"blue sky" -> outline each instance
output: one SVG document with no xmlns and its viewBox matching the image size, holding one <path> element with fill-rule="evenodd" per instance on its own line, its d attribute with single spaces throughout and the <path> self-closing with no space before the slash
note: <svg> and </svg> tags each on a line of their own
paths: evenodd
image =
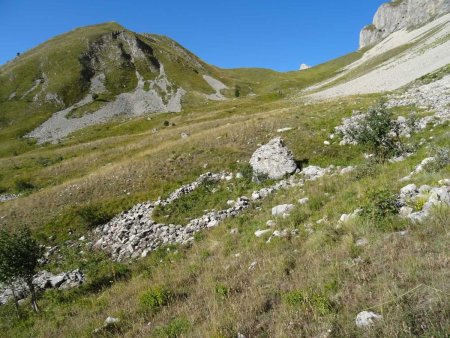
<svg viewBox="0 0 450 338">
<path fill-rule="evenodd" d="M 373 15 L 383 0 L 276 0 L 224 0 L 220 1 L 174 0 L 121 0 L 0 0 L 0 65 L 14 57 L 17 52 L 23 52 L 54 36 L 68 31 L 77 27 L 109 21 L 116 21 L 133 31 L 163 34 L 173 38 L 207 62 L 224 68 L 245 67 L 259 67 L 270 68 L 281 71 L 296 70 L 301 63 L 315 65 L 358 49 L 359 30 L 366 24 L 371 23 Z"/>
</svg>

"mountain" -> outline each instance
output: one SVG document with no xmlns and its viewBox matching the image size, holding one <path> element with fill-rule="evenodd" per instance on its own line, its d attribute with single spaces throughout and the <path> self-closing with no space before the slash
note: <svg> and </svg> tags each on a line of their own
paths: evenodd
<svg viewBox="0 0 450 338">
<path fill-rule="evenodd" d="M 382 6 L 383 17 L 399 24 L 376 26 L 382 31 L 364 48 L 312 68 L 283 73 L 261 68 L 223 69 L 209 65 L 171 39 L 159 35 L 135 33 L 115 23 L 85 27 L 60 35 L 12 60 L 0 69 L 0 229 L 12 232 L 26 225 L 45 250 L 33 279 L 41 312 L 33 313 L 28 289 L 17 280 L 7 285 L 0 283 L 0 332 L 6 337 L 446 337 L 449 328 L 448 229 L 450 214 L 450 61 L 449 56 L 450 16 L 439 1 L 397 1 Z M 16 312 L 13 291 L 20 300 Z"/>
<path fill-rule="evenodd" d="M 27 135 L 37 139 L 39 143 L 50 141 L 55 142 L 70 133 L 87 125 L 108 121 L 111 117 L 123 114 L 130 116 L 137 116 L 150 112 L 176 112 L 182 109 L 182 100 L 185 105 L 192 101 L 225 98 L 222 94 L 216 95 L 215 85 L 228 96 L 227 86 L 214 77 L 220 77 L 220 70 L 205 63 L 191 53 L 169 38 L 150 34 L 139 34 L 128 31 L 116 23 L 109 23 L 100 25 L 81 28 L 54 38 L 11 61 L 0 69 L 0 78 L 2 85 L 0 96 L 1 108 L 6 114 L 23 115 L 24 120 L 28 120 L 31 113 L 26 111 L 31 109 L 45 112 L 44 118 L 55 112 L 53 117 Z"/>
<path fill-rule="evenodd" d="M 450 12 L 450 0 L 429 0 L 425 1 L 419 0 L 393 0 L 382 5 L 377 11 L 373 19 L 373 23 L 363 28 L 360 34 L 360 40 L 359 45 L 361 49 L 376 44 L 391 34 L 402 29 L 411 29 L 416 28 L 430 21 Z"/>
</svg>

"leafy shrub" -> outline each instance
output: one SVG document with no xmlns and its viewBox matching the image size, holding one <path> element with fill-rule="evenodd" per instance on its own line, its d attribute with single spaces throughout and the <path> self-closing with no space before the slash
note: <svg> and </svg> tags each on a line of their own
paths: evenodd
<svg viewBox="0 0 450 338">
<path fill-rule="evenodd" d="M 375 176 L 378 172 L 379 169 L 375 161 L 369 159 L 369 160 L 363 163 L 363 164 L 356 167 L 353 174 L 354 178 L 358 180 L 367 177 L 371 177 Z"/>
<path fill-rule="evenodd" d="M 220 298 L 225 299 L 229 297 L 230 292 L 230 288 L 223 284 L 218 284 L 217 286 L 216 284 L 215 290 L 216 296 L 217 294 Z"/>
<path fill-rule="evenodd" d="M 434 148 L 432 152 L 433 152 L 434 161 L 430 161 L 424 165 L 424 170 L 431 173 L 440 171 L 442 169 L 449 165 L 450 165 L 450 150 L 449 148 L 445 148 L 441 147 L 443 148 Z"/>
<path fill-rule="evenodd" d="M 29 191 L 35 189 L 35 187 L 31 182 L 21 179 L 20 179 L 15 182 L 16 191 L 23 192 Z"/>
<path fill-rule="evenodd" d="M 332 305 L 325 293 L 319 292 L 310 292 L 308 293 L 301 290 L 295 290 L 286 293 L 282 295 L 282 300 L 287 304 L 294 307 L 304 306 L 321 315 L 325 315 L 332 312 Z"/>
<path fill-rule="evenodd" d="M 190 328 L 190 322 L 185 318 L 174 318 L 165 326 L 156 329 L 156 333 L 158 337 L 171 338 L 177 338 L 183 336 L 183 333 L 187 332 Z"/>
<path fill-rule="evenodd" d="M 170 122 L 166 120 L 163 122 L 164 127 L 165 126 L 166 127 L 170 125 Z"/>
<path fill-rule="evenodd" d="M 362 120 L 358 124 L 348 126 L 346 130 L 347 135 L 354 141 L 359 144 L 368 146 L 370 150 L 374 153 L 375 157 L 378 162 L 383 162 L 390 157 L 400 154 L 403 150 L 403 146 L 400 140 L 400 129 L 398 124 L 393 118 L 392 113 L 387 110 L 382 103 L 377 106 L 372 108 L 367 112 Z"/>
<path fill-rule="evenodd" d="M 398 213 L 399 207 L 397 201 L 397 196 L 389 191 L 385 189 L 380 189 L 369 192 L 368 197 L 368 201 L 367 205 L 363 209 L 363 215 L 370 219 L 379 221 L 387 217 Z"/>
<path fill-rule="evenodd" d="M 166 288 L 161 286 L 155 286 L 141 295 L 139 300 L 140 306 L 145 310 L 149 310 L 154 312 L 158 310 L 162 307 L 168 305 L 172 298 L 172 292 Z"/>
</svg>

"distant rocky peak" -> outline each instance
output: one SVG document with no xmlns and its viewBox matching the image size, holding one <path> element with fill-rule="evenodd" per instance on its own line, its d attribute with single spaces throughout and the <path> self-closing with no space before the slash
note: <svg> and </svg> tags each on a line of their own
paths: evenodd
<svg viewBox="0 0 450 338">
<path fill-rule="evenodd" d="M 372 24 L 363 28 L 360 34 L 360 48 L 364 48 L 376 44 L 394 32 L 405 28 L 409 29 L 423 24 L 438 17 L 450 12 L 450 0 L 394 0 L 380 6 L 375 15 Z"/>
</svg>

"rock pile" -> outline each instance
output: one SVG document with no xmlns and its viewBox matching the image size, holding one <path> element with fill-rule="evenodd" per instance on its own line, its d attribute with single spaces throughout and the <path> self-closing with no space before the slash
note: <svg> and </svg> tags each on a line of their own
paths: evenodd
<svg viewBox="0 0 450 338">
<path fill-rule="evenodd" d="M 399 205 L 401 206 L 400 211 L 400 215 L 405 218 L 409 218 L 410 220 L 420 222 L 429 216 L 433 207 L 440 205 L 450 205 L 450 185 L 444 185 L 440 187 L 431 187 L 427 185 L 423 185 L 419 188 L 414 184 L 409 184 L 401 189 L 398 198 Z"/>
<path fill-rule="evenodd" d="M 0 197 L 0 202 L 4 202 L 15 199 L 19 197 L 19 195 L 13 194 L 1 194 Z"/>
<path fill-rule="evenodd" d="M 421 130 L 426 128 L 427 124 L 438 125 L 450 120 L 450 75 L 446 75 L 442 79 L 426 84 L 418 84 L 412 87 L 402 94 L 391 95 L 389 100 L 386 105 L 388 108 L 402 106 L 415 106 L 433 111 L 433 114 L 422 118 L 417 122 L 417 129 Z"/>
<path fill-rule="evenodd" d="M 75 270 L 61 273 L 56 275 L 44 270 L 36 274 L 33 279 L 33 284 L 35 285 L 36 289 L 42 291 L 48 289 L 58 289 L 62 290 L 77 287 L 85 282 L 85 275 L 78 269 Z M 18 299 L 23 299 L 27 297 L 29 293 L 28 287 L 23 282 L 16 282 L 14 285 L 14 291 Z M 0 305 L 7 303 L 11 299 L 13 298 L 13 293 L 10 287 L 4 287 L 0 285 Z"/>
<path fill-rule="evenodd" d="M 94 233 L 99 237 L 93 247 L 110 252 L 113 260 L 120 261 L 142 257 L 163 245 L 174 243 L 183 244 L 193 240 L 193 235 L 203 229 L 217 226 L 226 218 L 235 217 L 250 206 L 250 200 L 244 196 L 239 197 L 236 201 L 228 201 L 229 209 L 208 212 L 200 217 L 192 220 L 187 225 L 159 224 L 152 219 L 152 212 L 157 205 L 167 205 L 184 195 L 191 193 L 205 180 L 228 180 L 233 175 L 225 173 L 216 174 L 208 173 L 202 175 L 194 182 L 183 186 L 175 191 L 165 200 L 159 200 L 155 203 L 149 202 L 138 204 L 128 211 L 121 213 L 109 222 L 97 228 Z M 279 190 L 304 184 L 302 180 L 292 176 L 288 179 L 282 180 L 271 186 L 252 192 L 253 199 L 263 198 Z"/>
<path fill-rule="evenodd" d="M 280 179 L 286 175 L 294 173 L 296 171 L 297 167 L 291 152 L 285 145 L 281 136 L 273 139 L 266 144 L 257 149 L 253 154 L 250 160 L 250 164 L 252 167 L 255 177 L 262 176 L 266 176 L 271 179 Z"/>
</svg>

